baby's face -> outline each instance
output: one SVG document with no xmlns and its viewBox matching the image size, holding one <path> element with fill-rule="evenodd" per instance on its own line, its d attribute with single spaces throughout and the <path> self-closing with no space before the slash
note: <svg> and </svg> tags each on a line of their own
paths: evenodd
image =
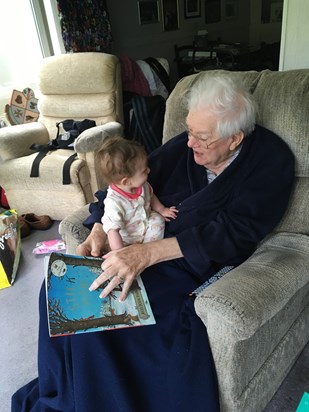
<svg viewBox="0 0 309 412">
<path fill-rule="evenodd" d="M 130 179 L 132 186 L 137 187 L 141 186 L 147 181 L 150 170 L 148 166 L 147 159 L 148 158 L 143 158 L 145 159 L 140 159 L 137 164 L 136 172 L 135 173 Z"/>
</svg>

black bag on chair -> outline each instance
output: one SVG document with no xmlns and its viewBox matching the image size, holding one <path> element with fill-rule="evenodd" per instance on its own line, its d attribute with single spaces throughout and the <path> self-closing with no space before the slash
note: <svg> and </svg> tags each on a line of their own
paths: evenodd
<svg viewBox="0 0 309 412">
<path fill-rule="evenodd" d="M 128 139 L 139 141 L 145 148 L 148 155 L 150 153 L 162 144 L 163 126 L 166 103 L 163 97 L 159 95 L 153 96 L 143 96 L 137 95 L 124 105 L 125 129 L 125 137 Z"/>
<path fill-rule="evenodd" d="M 66 148 L 73 149 L 73 145 L 76 138 L 84 131 L 92 127 L 96 126 L 95 121 L 87 119 L 80 121 L 76 121 L 69 119 L 70 120 L 65 120 L 56 124 L 57 128 L 57 135 L 56 139 L 52 140 L 52 144 L 55 145 L 56 149 L 61 148 Z M 60 127 L 61 123 L 65 132 L 62 134 L 60 134 Z"/>
<path fill-rule="evenodd" d="M 96 126 L 95 121 L 87 119 L 80 121 L 76 121 L 72 119 L 69 119 L 56 123 L 57 129 L 57 134 L 56 138 L 52 140 L 46 145 L 32 144 L 29 148 L 39 152 L 33 162 L 31 170 L 30 177 L 39 177 L 39 166 L 41 161 L 46 155 L 50 151 L 61 149 L 69 149 L 73 150 L 74 142 L 77 137 L 84 131 L 92 127 Z M 77 155 L 76 152 L 65 161 L 63 168 L 63 184 L 70 184 L 70 167 L 72 163 L 75 159 Z M 64 134 L 60 134 L 60 128 L 61 124 L 64 130 Z"/>
</svg>

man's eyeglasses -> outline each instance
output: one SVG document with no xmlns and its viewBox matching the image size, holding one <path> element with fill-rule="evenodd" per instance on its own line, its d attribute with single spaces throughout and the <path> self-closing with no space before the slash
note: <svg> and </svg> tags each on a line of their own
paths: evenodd
<svg viewBox="0 0 309 412">
<path fill-rule="evenodd" d="M 205 147 L 208 149 L 212 144 L 220 140 L 225 140 L 221 138 L 216 139 L 212 141 L 211 140 L 211 136 L 207 137 L 203 137 L 202 135 L 197 135 L 193 134 L 190 130 L 186 129 L 187 135 L 188 133 L 188 138 L 193 138 L 203 145 Z"/>
</svg>

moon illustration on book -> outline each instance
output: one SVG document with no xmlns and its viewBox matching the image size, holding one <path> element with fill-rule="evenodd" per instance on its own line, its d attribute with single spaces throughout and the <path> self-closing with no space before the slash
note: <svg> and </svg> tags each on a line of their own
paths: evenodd
<svg viewBox="0 0 309 412">
<path fill-rule="evenodd" d="M 52 261 L 51 268 L 52 274 L 58 277 L 60 277 L 64 276 L 67 270 L 67 267 L 64 261 L 58 259 L 53 262 Z"/>
</svg>

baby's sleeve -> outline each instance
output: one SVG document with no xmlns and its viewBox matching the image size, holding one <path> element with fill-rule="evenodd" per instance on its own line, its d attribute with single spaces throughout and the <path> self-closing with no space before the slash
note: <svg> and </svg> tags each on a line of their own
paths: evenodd
<svg viewBox="0 0 309 412">
<path fill-rule="evenodd" d="M 124 211 L 123 209 L 114 199 L 110 198 L 106 198 L 104 202 L 105 207 L 104 210 L 104 214 L 102 218 L 102 223 L 104 232 L 107 234 L 109 230 L 114 229 L 119 230 L 123 228 L 124 226 Z"/>
</svg>

